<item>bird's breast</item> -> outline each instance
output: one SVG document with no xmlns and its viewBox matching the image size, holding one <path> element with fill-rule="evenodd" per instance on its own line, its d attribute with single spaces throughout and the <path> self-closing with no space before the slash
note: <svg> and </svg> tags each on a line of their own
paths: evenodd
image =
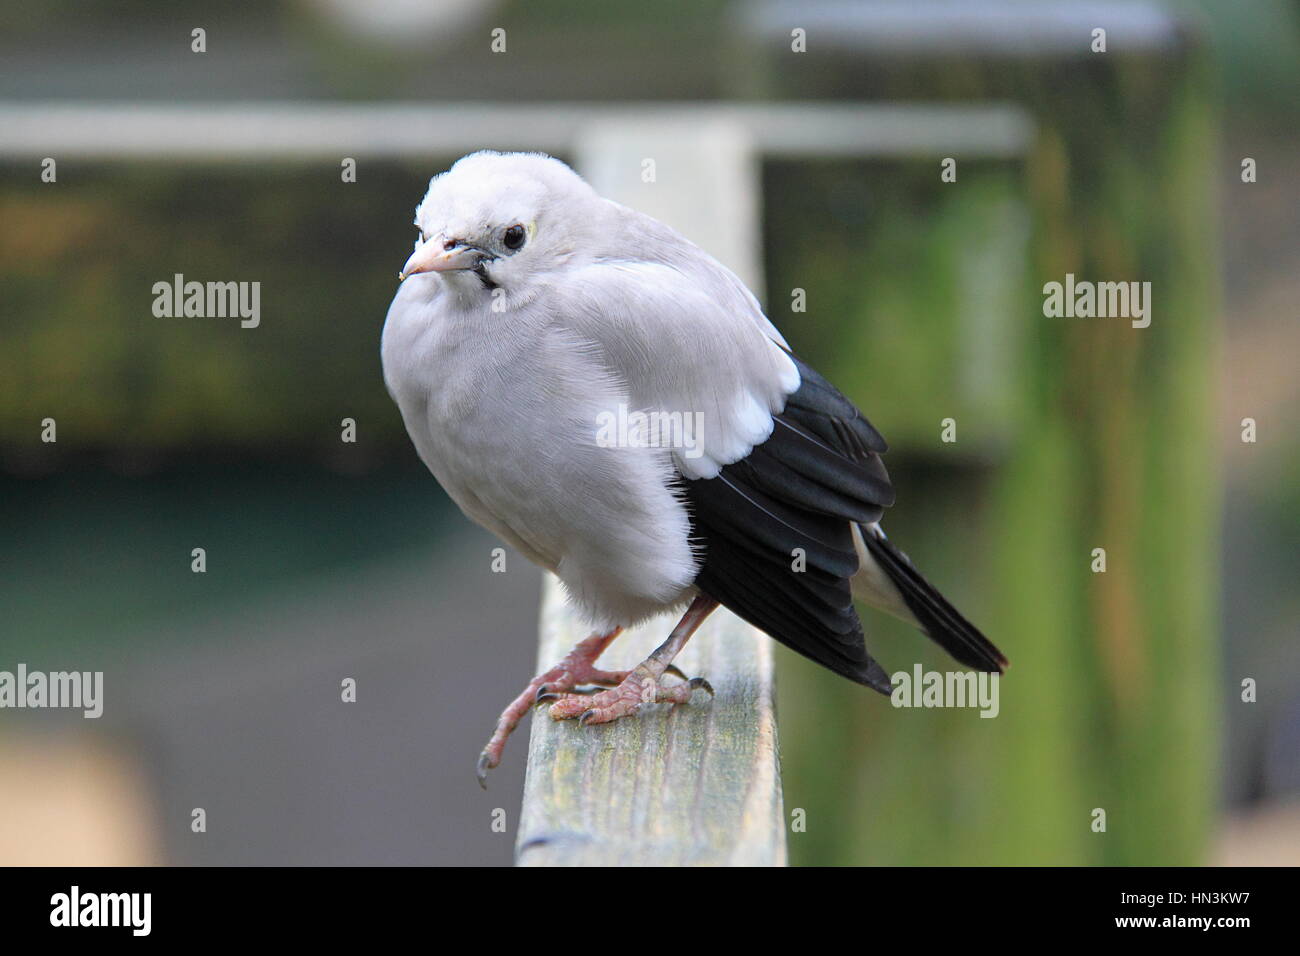
<svg viewBox="0 0 1300 956">
<path fill-rule="evenodd" d="M 526 315 L 515 315 L 508 328 L 490 324 L 501 316 L 487 316 L 477 325 L 434 317 L 415 330 L 385 327 L 384 371 L 413 441 L 424 463 L 466 514 L 519 549 L 534 562 L 558 574 L 592 617 L 625 624 L 679 601 L 693 580 L 695 567 L 685 509 L 677 495 L 670 454 L 664 449 L 612 446 L 599 439 L 603 414 L 628 402 L 623 385 L 602 366 L 599 351 L 576 346 L 572 335 L 552 325 L 532 325 Z"/>
</svg>

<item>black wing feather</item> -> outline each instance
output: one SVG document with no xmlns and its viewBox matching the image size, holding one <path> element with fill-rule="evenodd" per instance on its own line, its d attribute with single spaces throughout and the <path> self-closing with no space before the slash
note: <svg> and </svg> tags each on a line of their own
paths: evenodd
<svg viewBox="0 0 1300 956">
<path fill-rule="evenodd" d="M 693 523 L 692 532 L 704 555 L 695 585 L 741 617 L 799 653 L 847 677 L 888 695 L 892 689 L 887 673 L 867 653 L 862 628 L 853 603 L 849 579 L 860 567 L 852 535 L 852 522 L 873 523 L 895 498 L 877 449 L 884 450 L 884 441 L 854 406 L 816 373 L 796 359 L 804 382 L 776 420 L 772 436 L 744 459 L 724 467 L 717 478 L 683 482 Z M 802 554 L 803 570 L 794 570 L 797 552 Z"/>
<path fill-rule="evenodd" d="M 805 363 L 793 356 L 803 380 L 775 420 L 772 435 L 745 458 L 724 467 L 716 478 L 682 482 L 692 521 L 692 535 L 703 555 L 695 586 L 744 619 L 802 655 L 842 675 L 888 695 L 892 689 L 888 674 L 867 652 L 861 623 L 854 607 L 849 580 L 859 567 L 852 524 L 872 525 L 894 501 L 894 492 L 880 455 L 888 448 L 882 436 L 852 403 Z M 869 551 L 894 582 L 924 630 L 963 664 L 998 671 L 1005 661 L 995 647 L 944 600 L 886 540 L 865 533 Z M 795 571 L 796 553 L 803 553 L 803 570 Z"/>
</svg>

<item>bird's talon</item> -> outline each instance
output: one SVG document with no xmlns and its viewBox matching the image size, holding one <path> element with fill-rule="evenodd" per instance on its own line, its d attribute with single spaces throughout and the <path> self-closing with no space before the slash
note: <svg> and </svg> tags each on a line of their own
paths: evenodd
<svg viewBox="0 0 1300 956">
<path fill-rule="evenodd" d="M 715 696 L 715 692 L 708 680 L 702 677 L 691 678 L 688 682 L 688 686 L 690 690 L 701 689 L 705 690 L 711 697 Z"/>
<path fill-rule="evenodd" d="M 581 727 L 585 727 L 589 719 L 595 715 L 595 709 L 588 709 L 578 717 L 578 725 Z"/>
<path fill-rule="evenodd" d="M 685 673 L 680 670 L 676 665 L 670 664 L 665 668 L 665 674 L 672 674 L 684 680 L 687 680 Z"/>
<path fill-rule="evenodd" d="M 492 761 L 488 752 L 484 751 L 479 756 L 476 767 L 476 777 L 481 788 L 486 790 L 486 779 L 488 771 L 495 765 Z"/>
</svg>

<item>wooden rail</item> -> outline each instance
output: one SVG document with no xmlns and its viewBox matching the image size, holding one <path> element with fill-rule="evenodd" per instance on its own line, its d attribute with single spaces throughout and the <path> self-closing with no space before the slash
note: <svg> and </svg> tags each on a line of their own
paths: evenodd
<svg viewBox="0 0 1300 956">
<path fill-rule="evenodd" d="M 689 705 L 644 705 L 637 715 L 608 724 L 579 727 L 575 721 L 554 722 L 540 709 L 533 720 L 517 852 L 520 866 L 587 865 L 784 865 L 786 856 L 784 818 L 777 746 L 771 640 L 722 609 L 705 622 L 677 660 L 687 676 L 707 676 L 716 691 L 714 699 L 698 690 Z M 557 582 L 548 576 L 541 611 L 539 667 L 550 667 L 590 631 L 566 606 Z M 633 667 L 661 642 L 674 622 L 665 617 L 619 636 L 601 660 L 603 666 L 622 669 Z"/>
<path fill-rule="evenodd" d="M 402 157 L 427 162 L 431 156 L 450 157 L 481 148 L 540 150 L 567 154 L 586 131 L 612 122 L 627 123 L 638 118 L 657 125 L 669 123 L 688 130 L 723 120 L 742 124 L 766 157 L 786 157 L 955 155 L 1012 158 L 1024 153 L 1032 139 L 1032 127 L 1022 109 L 1001 104 L 974 105 L 849 103 L 726 104 L 666 103 L 625 104 L 571 103 L 519 104 L 238 103 L 168 104 L 0 101 L 0 156 L 28 158 L 75 156 L 105 159 L 302 161 L 306 157 Z"/>
</svg>

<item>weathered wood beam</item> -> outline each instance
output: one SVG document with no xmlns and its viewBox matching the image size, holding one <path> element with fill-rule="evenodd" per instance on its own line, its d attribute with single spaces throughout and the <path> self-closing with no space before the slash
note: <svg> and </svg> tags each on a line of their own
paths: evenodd
<svg viewBox="0 0 1300 956">
<path fill-rule="evenodd" d="M 644 705 L 637 715 L 608 724 L 579 727 L 575 721 L 553 722 L 543 708 L 534 716 L 517 850 L 520 866 L 711 865 L 784 865 L 786 847 L 776 731 L 771 640 L 722 609 L 708 619 L 677 660 L 688 676 L 706 676 L 717 696 L 697 690 L 690 705 Z M 549 667 L 590 631 L 566 606 L 558 582 L 548 576 L 542 605 L 538 667 Z M 662 641 L 674 622 L 664 618 L 621 635 L 602 658 L 602 667 L 632 668 Z"/>
</svg>

